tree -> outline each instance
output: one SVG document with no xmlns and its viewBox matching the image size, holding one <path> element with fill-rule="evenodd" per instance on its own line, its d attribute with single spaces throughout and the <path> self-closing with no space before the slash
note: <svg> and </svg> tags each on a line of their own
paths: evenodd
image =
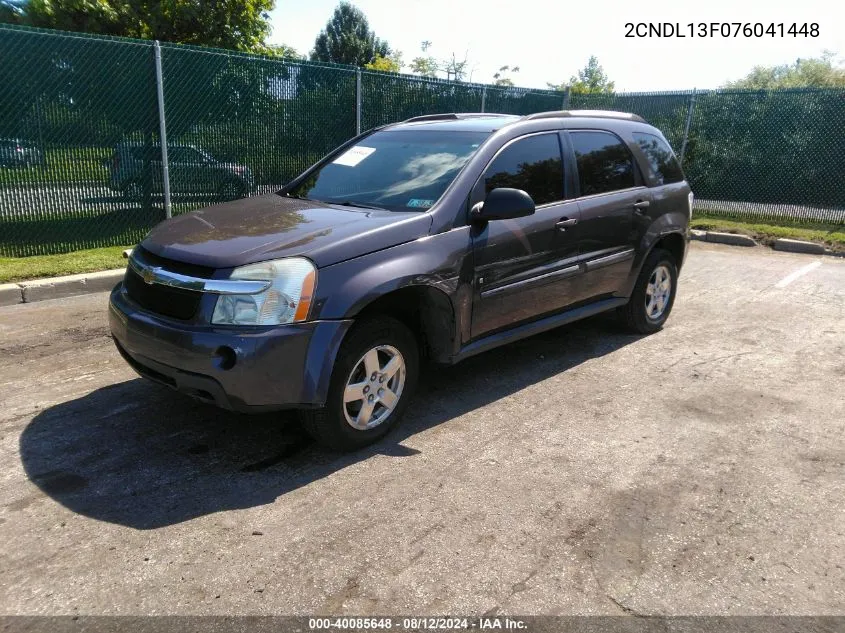
<svg viewBox="0 0 845 633">
<path fill-rule="evenodd" d="M 365 14 L 359 9 L 348 2 L 343 1 L 335 9 L 331 18 L 316 39 L 311 56 L 311 60 L 359 66 L 359 67 L 374 63 L 378 57 L 389 58 L 391 53 L 388 43 L 378 38 L 370 28 Z"/>
<path fill-rule="evenodd" d="M 731 82 L 727 82 L 724 87 L 737 89 L 767 90 L 788 88 L 811 87 L 845 87 L 845 67 L 834 65 L 835 52 L 825 51 L 820 58 L 797 59 L 794 64 L 790 64 L 774 66 L 755 66 L 744 78 Z"/>
<path fill-rule="evenodd" d="M 578 71 L 577 76 L 572 76 L 568 83 L 555 84 L 551 83 L 547 83 L 548 87 L 554 90 L 563 91 L 569 88 L 572 93 L 579 94 L 590 94 L 611 93 L 614 91 L 615 83 L 609 80 L 598 60 L 595 56 L 591 56 L 586 65 L 582 70 Z"/>
<path fill-rule="evenodd" d="M 305 58 L 294 48 L 283 44 L 277 45 L 263 45 L 257 48 L 254 52 L 261 54 L 274 59 L 283 60 L 301 60 Z"/>
<path fill-rule="evenodd" d="M 423 55 L 417 57 L 412 60 L 410 66 L 412 73 L 420 75 L 424 77 L 435 78 L 441 73 L 445 74 L 447 80 L 459 82 L 465 79 L 469 69 L 469 65 L 468 52 L 465 53 L 463 60 L 459 60 L 453 51 L 451 58 L 439 60 L 432 56 L 426 54 L 431 45 L 431 41 L 425 41 L 420 45 Z"/>
<path fill-rule="evenodd" d="M 507 76 L 506 73 L 510 72 L 511 74 L 519 72 L 520 68 L 517 66 L 510 67 L 509 64 L 501 67 L 493 76 L 494 80 L 494 85 L 505 87 L 513 87 L 514 85 L 512 78 Z"/>
<path fill-rule="evenodd" d="M 82 32 L 209 46 L 248 52 L 264 52 L 266 48 L 265 39 L 270 34 L 269 12 L 274 6 L 276 0 L 218 0 L 200 5 L 196 0 L 30 0 L 25 4 L 18 4 L 22 12 L 17 21 L 32 26 Z M 6 20 L 6 12 L 0 10 L 0 19 Z"/>
<path fill-rule="evenodd" d="M 386 72 L 399 73 L 403 67 L 402 54 L 401 52 L 396 52 L 388 57 L 384 57 L 379 54 L 374 61 L 365 65 L 365 69 Z"/>
</svg>

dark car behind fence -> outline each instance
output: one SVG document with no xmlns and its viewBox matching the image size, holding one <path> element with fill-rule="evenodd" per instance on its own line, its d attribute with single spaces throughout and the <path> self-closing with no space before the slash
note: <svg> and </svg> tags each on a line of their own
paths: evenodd
<svg viewBox="0 0 845 633">
<path fill-rule="evenodd" d="M 360 130 L 426 113 L 480 111 L 522 114 L 566 108 L 605 109 L 635 112 L 663 131 L 680 157 L 696 196 L 696 209 L 731 216 L 845 223 L 845 129 L 845 89 L 812 89 L 773 91 L 723 91 L 586 95 L 499 87 L 359 70 L 353 67 L 271 59 L 220 50 L 125 39 L 100 37 L 0 25 L 0 138 L 9 141 L 0 165 L 0 256 L 22 256 L 135 243 L 169 211 L 176 214 L 231 197 L 273 191 Z M 165 130 L 169 170 L 166 178 L 162 163 L 161 134 Z"/>
</svg>

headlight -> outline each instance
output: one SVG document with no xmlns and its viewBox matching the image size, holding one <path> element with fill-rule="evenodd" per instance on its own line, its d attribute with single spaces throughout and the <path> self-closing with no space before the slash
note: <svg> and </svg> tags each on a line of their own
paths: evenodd
<svg viewBox="0 0 845 633">
<path fill-rule="evenodd" d="M 238 280 L 259 280 L 271 282 L 270 288 L 260 293 L 248 295 L 219 295 L 212 318 L 212 324 L 231 325 L 274 325 L 305 321 L 308 315 L 316 283 L 316 269 L 309 260 L 296 257 L 258 263 L 237 268 L 230 274 L 229 279 Z"/>
</svg>

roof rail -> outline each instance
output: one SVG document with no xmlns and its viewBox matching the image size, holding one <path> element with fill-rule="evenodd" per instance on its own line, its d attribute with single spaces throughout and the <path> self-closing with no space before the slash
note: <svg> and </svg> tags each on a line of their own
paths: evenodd
<svg viewBox="0 0 845 633">
<path fill-rule="evenodd" d="M 494 113 L 442 113 L 440 114 L 433 114 L 416 116 L 402 121 L 403 123 L 427 121 L 446 120 L 454 120 L 474 118 L 501 117 L 515 116 L 511 115 Z"/>
<path fill-rule="evenodd" d="M 638 115 L 631 113 L 603 110 L 561 110 L 555 111 L 541 112 L 527 115 L 523 118 L 530 120 L 536 119 L 559 118 L 577 117 L 592 118 L 606 118 L 628 120 L 637 122 L 646 123 L 645 119 Z"/>
</svg>

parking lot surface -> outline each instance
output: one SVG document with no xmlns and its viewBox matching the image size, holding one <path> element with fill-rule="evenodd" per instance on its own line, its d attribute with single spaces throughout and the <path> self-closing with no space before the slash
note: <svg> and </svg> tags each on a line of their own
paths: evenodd
<svg viewBox="0 0 845 633">
<path fill-rule="evenodd" d="M 665 330 L 648 338 L 627 335 L 605 316 L 556 330 L 427 374 L 403 425 L 372 449 L 345 456 L 324 453 L 303 436 L 289 413 L 250 418 L 218 410 L 137 378 L 116 353 L 107 333 L 105 294 L 0 308 L 0 612 L 7 614 L 755 614 L 845 615 L 845 261 L 694 243 L 681 277 L 679 297 Z"/>
</svg>

